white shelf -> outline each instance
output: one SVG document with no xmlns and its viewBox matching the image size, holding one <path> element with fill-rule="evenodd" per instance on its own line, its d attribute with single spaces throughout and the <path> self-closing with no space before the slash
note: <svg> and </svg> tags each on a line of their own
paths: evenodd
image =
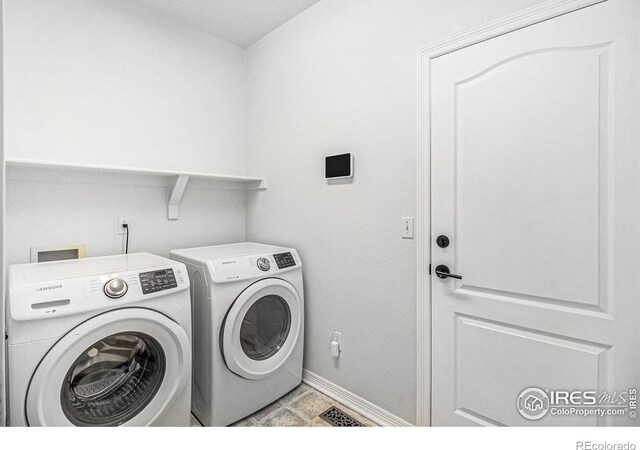
<svg viewBox="0 0 640 450">
<path fill-rule="evenodd" d="M 211 186 L 224 189 L 266 190 L 266 179 L 254 177 L 218 174 L 123 167 L 35 160 L 16 158 L 6 158 L 7 177 L 49 180 L 62 178 L 68 180 L 70 174 L 74 180 L 97 182 L 113 182 L 118 177 L 122 177 L 129 184 L 160 184 L 168 187 L 168 220 L 177 220 L 179 205 L 186 187 L 190 180 L 197 180 L 200 186 Z"/>
</svg>

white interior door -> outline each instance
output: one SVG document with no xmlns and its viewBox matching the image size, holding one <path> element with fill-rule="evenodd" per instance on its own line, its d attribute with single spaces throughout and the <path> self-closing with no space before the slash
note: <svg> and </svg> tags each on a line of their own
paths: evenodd
<svg viewBox="0 0 640 450">
<path fill-rule="evenodd" d="M 633 402 L 634 389 L 640 387 L 640 138 L 640 3 L 636 0 L 609 0 L 433 59 L 431 67 L 432 235 L 432 268 L 442 264 L 463 279 L 432 277 L 432 425 L 640 425 Z M 579 416 L 590 406 L 602 406 L 604 416 Z M 554 415 L 554 406 L 575 406 L 574 414 Z M 451 243 L 443 249 L 435 241 L 439 235 L 446 235 Z M 593 405 L 592 395 L 619 395 Z M 567 400 L 563 392 L 581 391 Z M 540 388 L 521 396 L 525 388 Z"/>
</svg>

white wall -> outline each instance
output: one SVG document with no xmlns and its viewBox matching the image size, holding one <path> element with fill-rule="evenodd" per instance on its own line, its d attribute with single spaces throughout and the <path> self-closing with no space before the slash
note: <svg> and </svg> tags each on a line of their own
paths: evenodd
<svg viewBox="0 0 640 450">
<path fill-rule="evenodd" d="M 244 51 L 238 47 L 188 26 L 152 15 L 148 10 L 131 8 L 133 2 L 110 2 L 106 0 L 5 0 L 5 44 L 6 156 L 47 160 L 239 174 L 245 172 L 244 73 Z"/>
<path fill-rule="evenodd" d="M 268 191 L 249 194 L 247 225 L 248 239 L 292 245 L 298 249 L 305 263 L 306 301 L 306 368 L 410 422 L 415 422 L 416 371 L 415 242 L 400 239 L 400 217 L 415 215 L 416 187 L 416 121 L 417 49 L 483 23 L 537 4 L 541 0 L 402 0 L 322 0 L 248 49 L 248 169 L 269 179 Z M 323 178 L 323 155 L 344 151 L 355 153 L 355 177 L 351 183 L 328 184 Z M 330 356 L 329 335 L 333 329 L 343 332 L 343 353 L 337 361 Z"/>
<path fill-rule="evenodd" d="M 7 183 L 6 228 L 5 252 L 8 265 L 29 262 L 30 247 L 49 247 L 62 244 L 85 243 L 87 256 L 98 256 L 121 253 L 124 249 L 124 236 L 117 234 L 117 217 L 126 217 L 130 218 L 130 252 L 146 251 L 168 257 L 170 249 L 243 241 L 245 237 L 245 191 L 230 191 L 193 187 L 187 188 L 180 206 L 180 218 L 176 221 L 167 221 L 166 188 L 159 186 L 137 186 L 84 182 L 37 182 L 10 178 Z"/>
<path fill-rule="evenodd" d="M 6 157 L 235 174 L 245 174 L 246 160 L 244 50 L 184 24 L 157 16 L 131 2 L 114 2 L 103 0 L 5 0 L 5 93 Z M 166 189 L 142 179 L 117 184 L 121 179 L 102 177 L 98 185 L 89 178 L 77 182 L 61 173 L 46 182 L 28 180 L 41 173 L 21 173 L 8 169 L 6 252 L 8 264 L 28 262 L 30 246 L 48 247 L 72 243 L 85 243 L 87 257 L 121 252 L 123 239 L 117 233 L 116 218 L 127 217 L 131 220 L 131 251 L 151 251 L 165 256 L 171 248 L 241 241 L 245 238 L 245 192 L 187 188 L 177 222 L 166 220 Z"/>
</svg>

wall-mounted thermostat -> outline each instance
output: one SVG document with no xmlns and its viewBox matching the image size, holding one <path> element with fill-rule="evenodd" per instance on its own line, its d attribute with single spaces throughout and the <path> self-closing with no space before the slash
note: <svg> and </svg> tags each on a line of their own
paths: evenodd
<svg viewBox="0 0 640 450">
<path fill-rule="evenodd" d="M 325 177 L 328 179 L 348 178 L 353 176 L 353 155 L 350 153 L 344 153 L 342 154 L 330 155 L 325 157 Z"/>
</svg>

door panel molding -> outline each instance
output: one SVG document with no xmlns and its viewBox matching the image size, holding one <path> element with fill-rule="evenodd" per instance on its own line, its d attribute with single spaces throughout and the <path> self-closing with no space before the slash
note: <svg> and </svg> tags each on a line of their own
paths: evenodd
<svg viewBox="0 0 640 450">
<path fill-rule="evenodd" d="M 464 85 L 480 79 L 489 74 L 493 71 L 506 65 L 525 58 L 552 53 L 569 53 L 582 52 L 596 50 L 601 50 L 598 54 L 599 58 L 602 54 L 606 54 L 613 42 L 606 42 L 599 44 L 577 47 L 560 47 L 546 48 L 527 52 L 510 57 L 490 66 L 479 72 L 465 79 L 455 83 L 457 89 L 458 88 L 464 86 Z"/>
<path fill-rule="evenodd" d="M 528 425 L 526 420 L 518 416 L 516 411 L 492 411 L 488 398 L 505 390 L 512 392 L 512 397 L 516 399 L 523 387 L 513 380 L 522 380 L 531 386 L 540 381 L 540 374 L 547 383 L 542 387 L 552 389 L 561 388 L 575 381 L 574 368 L 579 367 L 580 382 L 585 383 L 584 388 L 596 387 L 601 391 L 612 387 L 607 385 L 612 345 L 593 342 L 476 316 L 456 313 L 454 317 L 454 377 L 455 414 L 460 415 L 480 425 L 501 426 L 508 422 L 520 421 L 522 425 Z M 487 355 L 486 346 L 498 348 L 506 339 L 514 343 L 513 348 L 505 348 Z M 474 364 L 468 365 L 469 359 L 486 358 L 486 363 L 479 372 Z M 548 356 L 553 352 L 564 355 L 561 361 L 550 362 Z M 585 424 L 594 425 L 604 422 L 593 417 L 584 420 Z M 520 363 L 515 366 L 510 364 L 516 354 Z M 482 412 L 488 405 L 487 415 Z M 497 415 L 504 416 L 501 421 Z"/>
<path fill-rule="evenodd" d="M 485 41 L 589 6 L 608 1 L 609 0 L 552 0 L 513 14 L 418 50 L 418 105 L 417 190 L 417 203 L 416 207 L 418 223 L 416 236 L 417 256 L 417 400 L 416 426 L 431 426 L 431 277 L 429 273 L 431 249 L 431 200 L 430 195 L 431 175 L 430 170 L 431 150 L 430 141 L 431 111 L 430 88 L 430 68 L 432 59 L 465 47 Z"/>
<path fill-rule="evenodd" d="M 543 309 L 569 312 L 599 318 L 611 318 L 612 316 L 599 305 L 591 305 L 578 303 L 568 300 L 536 296 L 470 285 L 464 284 L 454 290 L 456 294 L 506 302 Z"/>
<path fill-rule="evenodd" d="M 608 207 L 609 163 L 612 146 L 602 137 L 610 135 L 609 101 L 611 103 L 608 58 L 613 43 L 606 42 L 588 46 L 543 48 L 515 55 L 489 66 L 454 84 L 454 225 L 452 253 L 454 271 L 474 274 L 474 278 L 467 277 L 457 290 L 465 288 L 467 295 L 475 290 L 499 292 L 505 297 L 512 296 L 545 303 L 564 304 L 580 309 L 609 313 L 609 296 L 607 287 L 610 283 L 608 267 L 609 247 L 608 224 L 610 212 Z M 539 201 L 539 187 L 503 197 L 503 184 L 511 184 L 507 174 L 524 168 L 521 160 L 512 165 L 507 162 L 512 154 L 518 153 L 517 142 L 525 138 L 518 135 L 517 124 L 535 121 L 537 116 L 548 114 L 544 108 L 528 108 L 518 116 L 508 115 L 499 120 L 509 133 L 508 144 L 499 145 L 505 138 L 496 139 L 493 135 L 496 130 L 487 123 L 472 119 L 487 102 L 494 101 L 496 110 L 507 110 L 510 103 L 529 98 L 523 91 L 536 90 L 529 96 L 544 104 L 556 95 L 550 89 L 552 79 L 560 74 L 569 83 L 575 78 L 589 76 L 588 89 L 575 89 L 568 101 L 571 105 L 584 103 L 578 110 L 589 130 L 568 130 L 564 135 L 564 143 L 583 141 L 581 162 L 591 168 L 589 177 L 576 180 L 575 188 L 589 198 L 574 217 L 573 225 L 582 224 L 583 232 L 577 235 L 565 218 L 559 219 L 555 240 L 550 240 L 545 246 L 554 247 L 559 240 L 565 243 L 573 240 L 574 255 L 572 267 L 584 260 L 594 261 L 589 271 L 547 274 L 547 262 L 537 259 L 504 267 L 498 272 L 492 270 L 499 266 L 499 261 L 483 260 L 479 255 L 488 255 L 495 241 L 510 241 L 509 246 L 523 254 L 532 254 L 531 248 L 523 248 L 514 234 L 534 233 L 539 238 L 548 233 L 530 221 L 501 219 L 484 231 L 477 225 L 487 219 L 472 213 L 477 201 L 487 202 L 488 210 L 496 211 L 499 204 L 517 212 L 519 204 Z M 543 203 L 566 202 L 575 192 L 565 190 L 562 169 L 558 167 L 554 182 L 545 184 L 552 191 Z M 531 73 L 533 67 L 541 72 L 530 81 L 510 90 L 509 98 L 497 99 L 494 92 L 523 70 Z M 540 180 L 556 162 L 555 151 L 532 156 L 539 164 L 527 177 Z M 543 285 L 521 282 L 525 275 L 534 271 L 541 276 L 547 275 L 547 282 Z M 479 148 L 490 144 L 486 141 L 494 141 L 494 146 L 503 148 L 488 152 L 478 161 Z M 501 166 L 500 184 L 485 178 L 485 174 Z M 565 109 L 566 116 L 578 115 L 575 105 Z M 489 242 L 476 245 L 480 234 Z M 469 185 L 469 176 L 473 174 L 473 182 Z M 545 79 L 544 72 L 553 74 Z M 462 174 L 470 168 L 472 173 Z"/>
</svg>

